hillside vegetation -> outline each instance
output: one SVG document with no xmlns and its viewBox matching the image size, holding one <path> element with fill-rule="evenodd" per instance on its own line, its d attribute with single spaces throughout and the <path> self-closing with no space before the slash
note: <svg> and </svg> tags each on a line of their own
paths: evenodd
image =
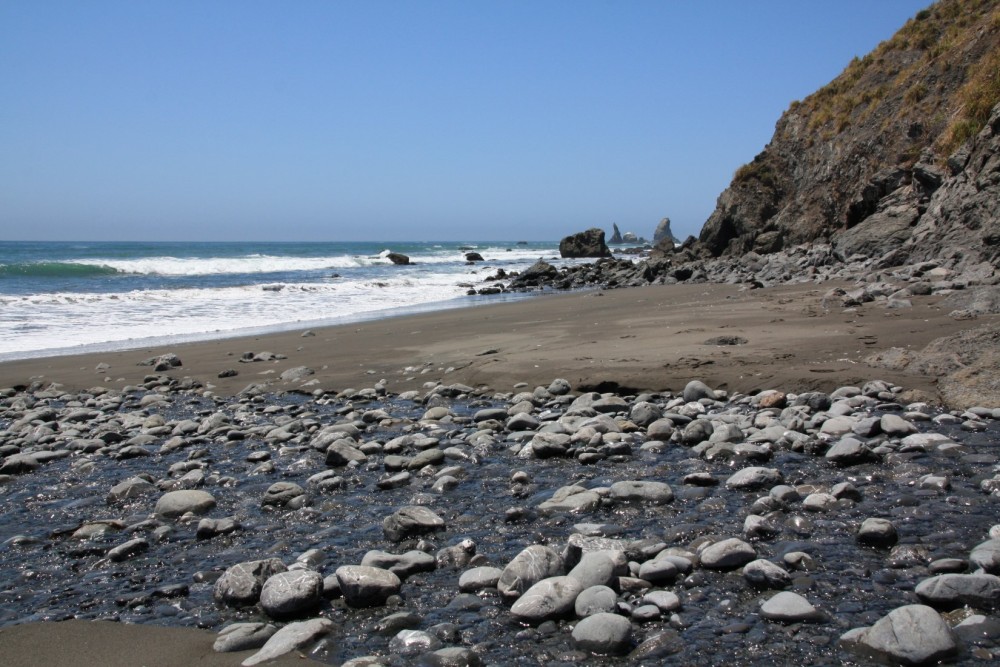
<svg viewBox="0 0 1000 667">
<path fill-rule="evenodd" d="M 965 164 L 948 160 L 958 152 L 965 160 L 1000 102 L 1000 0 L 941 0 L 910 19 L 898 32 L 864 57 L 853 59 L 838 77 L 802 101 L 793 102 L 777 123 L 773 139 L 757 157 L 736 171 L 730 187 L 720 195 L 716 209 L 698 237 L 703 251 L 714 256 L 755 251 L 762 254 L 807 241 L 831 241 L 891 207 L 913 207 L 903 215 L 903 229 L 917 229 L 938 187 L 965 171 Z M 902 244 L 912 236 L 902 232 L 894 237 Z M 874 253 L 879 248 L 860 248 Z"/>
</svg>

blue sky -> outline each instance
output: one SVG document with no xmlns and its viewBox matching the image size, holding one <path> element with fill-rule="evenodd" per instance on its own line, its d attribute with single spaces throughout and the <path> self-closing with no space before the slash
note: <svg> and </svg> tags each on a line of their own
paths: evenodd
<svg viewBox="0 0 1000 667">
<path fill-rule="evenodd" d="M 849 62 L 888 38 L 930 0 L 598 1 L 594 0 L 396 1 L 298 0 L 286 3 L 245 0 L 146 2 L 0 0 L 0 240 L 552 240 L 595 225 L 650 236 L 661 217 L 670 216 L 676 235 L 697 234 L 735 170 L 765 146 L 782 111 L 836 76 Z"/>
</svg>

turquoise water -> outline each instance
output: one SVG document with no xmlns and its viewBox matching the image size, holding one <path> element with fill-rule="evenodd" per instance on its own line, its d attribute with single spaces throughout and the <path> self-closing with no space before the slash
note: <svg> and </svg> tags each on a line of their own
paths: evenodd
<svg viewBox="0 0 1000 667">
<path fill-rule="evenodd" d="M 471 289 L 485 286 L 484 279 L 502 269 L 508 272 L 522 270 L 541 257 L 558 263 L 557 243 L 513 242 L 286 243 L 146 243 L 0 242 L 0 359 L 136 346 L 165 338 L 200 339 L 257 331 L 293 328 L 304 323 L 324 323 L 394 314 L 401 309 L 451 307 Z M 410 256 L 412 265 L 396 266 L 386 258 L 389 250 Z M 479 252 L 486 261 L 469 264 L 466 252 Z"/>
</svg>

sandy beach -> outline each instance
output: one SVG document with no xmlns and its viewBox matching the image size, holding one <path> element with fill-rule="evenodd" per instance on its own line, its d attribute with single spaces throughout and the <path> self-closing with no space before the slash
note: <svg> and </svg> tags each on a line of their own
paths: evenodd
<svg viewBox="0 0 1000 667">
<path fill-rule="evenodd" d="M 171 376 L 196 378 L 215 394 L 233 395 L 251 384 L 266 384 L 269 391 L 363 388 L 383 380 L 390 393 L 419 388 L 428 382 L 459 383 L 509 392 L 517 382 L 541 386 L 558 377 L 567 379 L 575 391 L 679 391 L 692 378 L 731 392 L 828 390 L 877 378 L 907 387 L 915 399 L 936 397 L 935 377 L 890 372 L 869 366 L 862 360 L 873 352 L 894 347 L 919 350 L 931 341 L 996 319 L 992 315 L 974 322 L 953 320 L 937 295 L 913 297 L 911 308 L 890 309 L 874 304 L 845 309 L 839 304 L 825 304 L 823 297 L 834 285 L 826 282 L 751 290 L 731 285 L 677 285 L 553 295 L 470 308 L 399 317 L 364 323 L 260 336 L 112 352 L 15 361 L 0 364 L 0 387 L 24 386 L 36 381 L 59 384 L 71 391 L 99 385 L 115 388 L 137 384 L 153 370 L 139 362 L 168 352 L 179 356 L 183 365 L 168 372 Z M 249 654 L 215 654 L 211 649 L 214 633 L 189 629 L 133 626 L 102 622 L 73 621 L 14 626 L 0 630 L 5 664 L 148 665 L 236 665 Z M 267 351 L 285 357 L 275 361 L 240 363 L 242 355 Z M 297 381 L 282 381 L 281 373 L 304 365 L 316 372 Z M 235 377 L 218 378 L 225 370 L 236 370 Z"/>
<path fill-rule="evenodd" d="M 0 362 L 0 387 L 23 386 L 35 380 L 58 383 L 73 391 L 100 385 L 113 388 L 137 384 L 152 370 L 141 361 L 166 353 L 176 353 L 184 365 L 170 371 L 170 376 L 196 378 L 218 395 L 231 395 L 256 382 L 274 391 L 298 389 L 333 391 L 371 386 L 382 379 L 392 393 L 418 388 L 430 381 L 491 387 L 504 392 L 520 381 L 535 387 L 562 376 L 577 390 L 680 390 L 690 379 L 699 379 L 718 389 L 748 393 L 779 387 L 786 391 L 827 390 L 877 377 L 934 396 L 936 378 L 872 368 L 862 360 L 871 353 L 895 347 L 918 351 L 933 340 L 992 321 L 995 316 L 960 322 L 950 317 L 939 296 L 913 296 L 911 308 L 892 309 L 873 303 L 847 309 L 822 300 L 835 283 L 776 286 L 752 291 L 736 285 L 705 284 L 657 286 L 542 296 L 518 301 L 384 319 L 371 322 L 275 334 L 109 352 Z M 240 363 L 241 354 L 266 351 L 286 357 L 277 361 Z M 316 372 L 300 381 L 286 382 L 279 378 L 285 370 L 304 366 Z M 719 337 L 734 337 L 739 344 L 719 345 Z M 218 378 L 226 370 L 236 370 L 237 376 Z"/>
</svg>

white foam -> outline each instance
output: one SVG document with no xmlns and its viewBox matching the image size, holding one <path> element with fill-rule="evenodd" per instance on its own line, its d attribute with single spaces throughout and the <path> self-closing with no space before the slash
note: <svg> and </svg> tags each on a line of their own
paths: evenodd
<svg viewBox="0 0 1000 667">
<path fill-rule="evenodd" d="M 465 294 L 467 288 L 459 286 L 453 275 L 431 275 L 416 280 L 406 277 L 388 279 L 323 283 L 282 284 L 200 289 L 153 290 L 109 294 L 87 293 L 62 293 L 0 298 L 0 359 L 74 346 L 118 342 L 155 337 L 204 334 L 213 336 L 223 332 L 234 333 L 247 328 L 277 326 L 303 321 L 315 321 L 449 300 Z"/>
</svg>

